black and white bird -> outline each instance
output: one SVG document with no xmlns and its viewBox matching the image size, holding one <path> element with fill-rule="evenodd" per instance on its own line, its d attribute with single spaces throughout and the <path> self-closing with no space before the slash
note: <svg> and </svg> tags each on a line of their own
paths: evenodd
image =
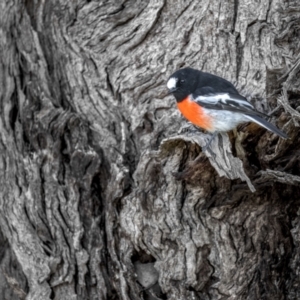
<svg viewBox="0 0 300 300">
<path fill-rule="evenodd" d="M 190 68 L 184 68 L 177 71 L 170 76 L 168 80 L 167 85 L 169 92 L 173 94 L 177 102 L 178 108 L 185 118 L 193 124 L 206 130 L 214 134 L 206 146 L 206 149 L 218 132 L 226 132 L 231 130 L 241 123 L 252 121 L 283 138 L 286 139 L 287 135 L 272 124 L 264 119 L 267 116 L 257 111 L 252 104 L 248 102 L 246 98 L 239 94 L 233 84 L 221 77 Z"/>
</svg>

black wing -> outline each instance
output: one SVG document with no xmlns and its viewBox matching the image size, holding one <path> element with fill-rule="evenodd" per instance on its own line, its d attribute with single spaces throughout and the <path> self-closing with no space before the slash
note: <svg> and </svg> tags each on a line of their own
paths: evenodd
<svg viewBox="0 0 300 300">
<path fill-rule="evenodd" d="M 255 109 L 252 104 L 248 102 L 246 98 L 238 94 L 228 93 L 225 92 L 221 93 L 216 93 L 212 87 L 204 87 L 196 90 L 192 95 L 194 101 L 200 105 L 205 108 L 219 110 L 224 110 L 241 113 L 248 115 L 254 115 L 259 116 L 266 117 L 266 115 L 256 110 Z"/>
</svg>

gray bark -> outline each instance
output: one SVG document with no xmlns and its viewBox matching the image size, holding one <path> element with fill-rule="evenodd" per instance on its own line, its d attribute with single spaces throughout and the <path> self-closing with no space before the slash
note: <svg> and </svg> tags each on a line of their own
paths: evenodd
<svg viewBox="0 0 300 300">
<path fill-rule="evenodd" d="M 300 10 L 298 1 L 278 0 L 127 1 L 2 0 L 0 12 L 0 79 L 0 130 L 0 293 L 4 299 L 256 299 L 300 299 L 300 218 L 299 127 L 300 63 L 299 40 Z M 222 133 L 213 143 L 211 152 L 202 153 L 201 148 L 209 136 L 202 132 L 179 132 L 186 122 L 180 115 L 172 97 L 166 95 L 166 78 L 181 66 L 190 66 L 219 75 L 235 83 L 242 94 L 247 95 L 258 110 L 272 114 L 270 120 L 289 135 L 290 139 L 282 140 L 254 124 L 245 124 L 229 134 Z"/>
</svg>

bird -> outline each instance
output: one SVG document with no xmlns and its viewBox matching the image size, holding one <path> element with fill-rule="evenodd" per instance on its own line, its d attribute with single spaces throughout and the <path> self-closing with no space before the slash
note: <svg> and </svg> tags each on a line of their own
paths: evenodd
<svg viewBox="0 0 300 300">
<path fill-rule="evenodd" d="M 240 94 L 232 83 L 223 78 L 216 75 L 205 72 L 188 67 L 177 70 L 169 77 L 167 82 L 168 94 L 173 94 L 177 102 L 177 107 L 183 116 L 194 125 L 212 133 L 212 137 L 202 149 L 205 152 L 219 132 L 226 132 L 232 130 L 239 124 L 251 121 L 278 135 L 284 139 L 288 139 L 287 135 L 265 119 L 268 116 L 258 111 L 254 107 L 245 97 Z"/>
</svg>

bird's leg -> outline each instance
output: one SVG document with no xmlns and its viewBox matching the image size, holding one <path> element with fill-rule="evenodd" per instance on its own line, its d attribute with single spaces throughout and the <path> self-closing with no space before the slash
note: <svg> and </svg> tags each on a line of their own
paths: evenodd
<svg viewBox="0 0 300 300">
<path fill-rule="evenodd" d="M 208 148 L 213 140 L 218 134 L 218 133 L 216 130 L 212 135 L 208 142 L 207 143 L 203 148 L 202 146 L 202 152 L 205 152 Z"/>
</svg>

